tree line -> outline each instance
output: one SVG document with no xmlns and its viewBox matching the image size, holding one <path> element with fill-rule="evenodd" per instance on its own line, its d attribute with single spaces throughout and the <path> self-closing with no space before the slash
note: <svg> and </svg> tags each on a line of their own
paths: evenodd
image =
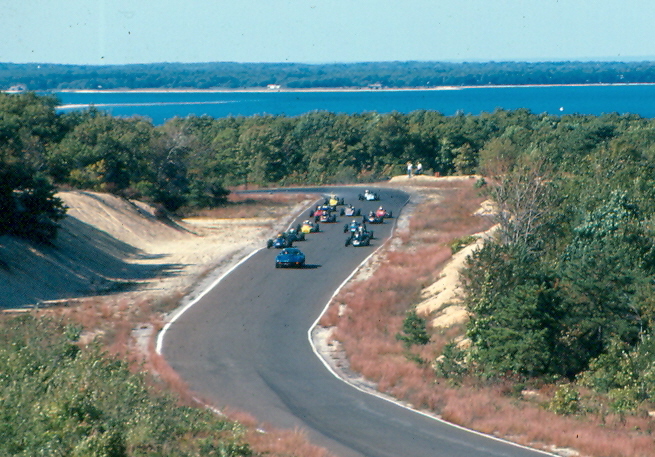
<svg viewBox="0 0 655 457">
<path fill-rule="evenodd" d="M 118 65 L 68 65 L 41 63 L 27 64 L 0 63 L 0 91 L 15 87 L 24 87 L 32 91 L 50 91 L 80 89 L 141 89 L 168 88 L 222 89 L 261 88 L 273 84 L 288 88 L 336 88 L 341 87 L 366 88 L 373 85 L 393 88 L 410 87 L 491 85 L 655 83 L 655 62 L 633 62 L 466 62 L 460 63 L 407 61 L 321 64 L 277 63 L 245 63 L 225 62 L 203 63 L 165 63 Z"/>
<path fill-rule="evenodd" d="M 421 161 L 427 174 L 481 174 L 480 188 L 498 204 L 499 237 L 471 256 L 465 274 L 467 305 L 472 316 L 467 332 L 472 344 L 471 349 L 449 348 L 440 372 L 452 377 L 466 373 L 486 379 L 510 378 L 576 381 L 611 396 L 614 406 L 628 410 L 653 399 L 655 392 L 655 339 L 652 334 L 655 317 L 655 121 L 635 115 L 604 114 L 600 116 L 535 114 L 524 109 L 468 115 L 445 116 L 438 112 L 340 114 L 318 111 L 299 116 L 205 117 L 175 118 L 158 127 L 143 118 L 115 118 L 95 110 L 56 114 L 57 98 L 30 93 L 18 95 L 0 94 L 0 233 L 47 240 L 56 235 L 56 223 L 65 213 L 55 191 L 59 188 L 90 189 L 150 201 L 172 212 L 223 205 L 230 188 L 370 182 L 401 174 L 406 161 Z"/>
</svg>

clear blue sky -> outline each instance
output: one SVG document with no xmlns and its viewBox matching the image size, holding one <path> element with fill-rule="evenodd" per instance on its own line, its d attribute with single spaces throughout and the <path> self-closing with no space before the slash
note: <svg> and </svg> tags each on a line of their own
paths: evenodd
<svg viewBox="0 0 655 457">
<path fill-rule="evenodd" d="M 655 60 L 655 0 L 156 0 L 0 0 L 0 61 L 17 63 L 118 64 L 162 62 L 296 62 L 309 63 L 411 60 L 430 61 L 461 61 L 630 60 Z"/>
</svg>

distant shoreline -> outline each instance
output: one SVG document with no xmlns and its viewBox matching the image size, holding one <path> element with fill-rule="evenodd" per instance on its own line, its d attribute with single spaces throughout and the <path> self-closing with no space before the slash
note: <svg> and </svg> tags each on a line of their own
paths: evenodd
<svg viewBox="0 0 655 457">
<path fill-rule="evenodd" d="M 115 89 L 71 89 L 51 90 L 47 92 L 62 93 L 250 93 L 303 92 L 391 92 L 414 91 L 435 91 L 492 88 L 521 88 L 558 87 L 572 87 L 643 86 L 655 85 L 655 83 L 574 83 L 570 84 L 536 84 L 514 85 L 486 85 L 452 86 L 406 87 L 393 88 L 389 87 L 376 88 L 360 87 L 325 88 L 250 88 L 228 89 L 224 88 L 208 89 L 184 88 L 151 88 L 131 89 L 127 88 Z"/>
</svg>

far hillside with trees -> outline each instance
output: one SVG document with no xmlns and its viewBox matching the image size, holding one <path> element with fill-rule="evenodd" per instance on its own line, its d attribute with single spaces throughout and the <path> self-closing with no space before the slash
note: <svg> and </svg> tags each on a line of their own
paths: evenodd
<svg viewBox="0 0 655 457">
<path fill-rule="evenodd" d="M 461 86 L 569 84 L 604 84 L 655 83 L 655 62 L 582 62 L 574 61 L 552 62 L 448 62 L 398 61 L 391 62 L 336 63 L 330 64 L 213 62 L 214 63 L 165 63 L 118 65 L 64 65 L 44 63 L 18 64 L 0 62 L 0 91 L 12 88 L 25 88 L 32 91 L 52 91 L 82 89 L 92 90 L 105 89 L 227 89 L 264 88 L 271 84 L 291 89 L 353 88 Z"/>
</svg>

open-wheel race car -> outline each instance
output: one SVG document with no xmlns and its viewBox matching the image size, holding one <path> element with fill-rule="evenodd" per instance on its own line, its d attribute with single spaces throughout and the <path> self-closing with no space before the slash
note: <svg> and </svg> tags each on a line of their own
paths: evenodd
<svg viewBox="0 0 655 457">
<path fill-rule="evenodd" d="M 363 194 L 359 194 L 358 198 L 360 199 L 358 200 L 372 201 L 376 201 L 380 200 L 380 198 L 378 194 L 367 189 Z"/>
<path fill-rule="evenodd" d="M 306 241 L 305 234 L 295 227 L 293 227 L 288 230 L 285 234 L 288 239 L 293 242 L 298 241 Z"/>
<path fill-rule="evenodd" d="M 354 206 L 349 204 L 349 205 L 345 206 L 340 209 L 340 215 L 343 216 L 359 216 L 361 215 L 361 211 L 360 209 L 356 209 Z"/>
<path fill-rule="evenodd" d="M 363 216 L 363 222 L 365 223 L 376 224 L 380 224 L 384 223 L 384 217 L 382 216 L 378 216 L 375 211 L 370 211 L 367 215 Z"/>
<path fill-rule="evenodd" d="M 381 206 L 375 211 L 375 215 L 379 217 L 388 218 L 392 218 L 392 211 L 388 211 L 386 210 Z"/>
<path fill-rule="evenodd" d="M 324 201 L 324 205 L 331 206 L 335 208 L 340 205 L 344 205 L 344 198 L 338 196 L 334 194 L 331 194 L 326 197 Z"/>
<path fill-rule="evenodd" d="M 345 246 L 352 246 L 356 247 L 363 246 L 369 246 L 371 241 L 373 238 L 373 231 L 362 229 L 363 230 L 358 230 L 350 234 L 350 235 L 345 242 Z"/>
<path fill-rule="evenodd" d="M 365 230 L 366 228 L 365 224 L 355 219 L 354 219 L 349 223 L 344 224 L 344 233 L 353 233 L 359 230 Z"/>
<path fill-rule="evenodd" d="M 336 223 L 337 221 L 337 216 L 335 212 L 329 211 L 325 211 L 319 216 L 318 220 L 319 222 L 328 223 Z"/>
<path fill-rule="evenodd" d="M 305 265 L 305 257 L 304 253 L 297 248 L 292 247 L 284 249 L 276 256 L 275 265 L 276 268 L 283 268 L 288 267 L 303 268 Z"/>
<path fill-rule="evenodd" d="M 313 217 L 316 222 L 333 223 L 337 221 L 337 216 L 331 206 L 325 205 L 316 206 L 316 210 L 310 211 L 310 217 Z"/>
<path fill-rule="evenodd" d="M 320 228 L 318 223 L 311 220 L 306 220 L 299 224 L 298 225 L 297 230 L 302 233 L 305 234 L 319 232 Z"/>
<path fill-rule="evenodd" d="M 281 249 L 285 248 L 292 247 L 293 241 L 289 239 L 286 233 L 279 233 L 277 236 L 267 241 L 267 248 L 274 248 Z"/>
</svg>

